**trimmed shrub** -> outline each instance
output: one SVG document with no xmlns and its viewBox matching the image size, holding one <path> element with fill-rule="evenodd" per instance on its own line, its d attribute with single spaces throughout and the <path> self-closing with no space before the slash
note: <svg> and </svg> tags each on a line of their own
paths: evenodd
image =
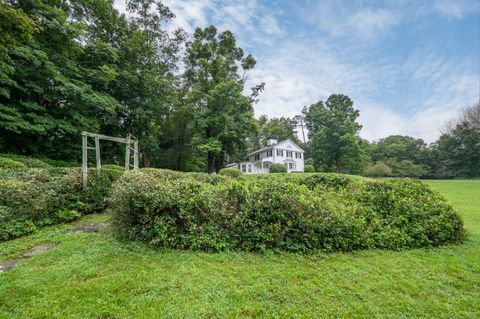
<svg viewBox="0 0 480 319">
<path fill-rule="evenodd" d="M 379 161 L 372 165 L 366 168 L 363 174 L 364 176 L 375 177 L 384 177 L 393 176 L 393 172 L 391 167 L 390 167 L 386 164 L 380 161 Z"/>
<path fill-rule="evenodd" d="M 313 173 L 315 172 L 315 168 L 314 166 L 310 164 L 306 164 L 304 167 L 304 172 L 307 173 Z"/>
<path fill-rule="evenodd" d="M 226 179 L 214 184 L 200 181 L 187 174 L 178 173 L 174 178 L 161 178 L 162 172 L 143 171 L 131 171 L 115 182 L 110 199 L 110 210 L 113 215 L 114 233 L 123 240 L 141 240 L 160 247 L 213 251 L 231 250 L 258 251 L 272 250 L 297 252 L 334 251 L 346 251 L 369 248 L 400 249 L 418 247 L 427 247 L 464 240 L 463 220 L 440 195 L 421 182 L 406 180 L 362 180 L 340 175 L 319 174 L 313 178 L 289 178 Z"/>
<path fill-rule="evenodd" d="M 351 202 L 357 203 L 362 207 L 360 211 L 368 226 L 366 231 L 371 233 L 371 240 L 375 243 L 375 247 L 381 248 L 396 249 L 406 247 L 422 247 L 437 246 L 447 242 L 462 241 L 466 235 L 463 226 L 463 221 L 460 216 L 437 191 L 433 190 L 427 185 L 418 180 L 404 179 L 386 179 L 384 180 L 364 180 L 354 185 L 354 191 L 348 192 L 347 197 Z"/>
<path fill-rule="evenodd" d="M 237 178 L 241 176 L 242 174 L 242 172 L 237 168 L 222 168 L 224 169 L 220 169 L 218 173 L 220 175 L 229 176 L 227 177 Z"/>
<path fill-rule="evenodd" d="M 81 167 L 81 164 L 77 162 L 71 161 L 57 160 L 43 157 L 39 159 L 43 160 L 42 161 L 50 165 L 50 166 L 57 167 L 72 168 L 77 167 L 77 168 Z"/>
<path fill-rule="evenodd" d="M 13 160 L 9 158 L 4 157 L 0 157 L 0 168 L 6 169 L 10 169 L 14 170 L 19 169 L 27 169 L 28 167 L 24 164 L 20 162 Z"/>
<path fill-rule="evenodd" d="M 124 172 L 125 171 L 125 167 L 123 167 L 119 165 L 111 164 L 105 164 L 107 165 L 102 165 L 101 168 L 104 169 L 108 169 L 120 171 Z"/>
<path fill-rule="evenodd" d="M 0 240 L 5 240 L 28 234 L 40 227 L 70 221 L 84 214 L 102 211 L 106 205 L 105 199 L 110 191 L 112 183 L 124 173 L 117 170 L 102 169 L 100 176 L 93 170 L 89 171 L 88 187 L 84 190 L 79 169 L 53 168 L 50 169 L 0 170 L 0 220 Z"/>
<path fill-rule="evenodd" d="M 38 169 L 33 169 L 24 172 L 23 174 L 18 174 L 14 177 L 6 178 L 0 180 L 0 207 L 2 207 L 0 217 L 0 239 L 4 240 L 24 235 L 36 230 L 36 228 L 54 224 L 55 223 L 67 221 L 78 216 L 78 213 L 66 213 L 65 210 L 73 211 L 77 211 L 83 207 L 79 200 L 78 189 L 79 185 L 78 180 L 78 175 L 73 172 L 68 172 L 53 174 L 47 171 Z"/>
<path fill-rule="evenodd" d="M 96 169 L 90 169 L 88 175 L 87 185 L 86 189 L 81 188 L 78 192 L 79 194 L 79 199 L 83 206 L 82 211 L 83 214 L 89 214 L 103 211 L 106 207 L 106 200 L 112 186 L 113 182 L 120 178 L 125 173 L 123 171 L 112 169 L 102 168 L 99 175 L 97 174 Z M 80 179 L 77 183 L 81 183 Z"/>
<path fill-rule="evenodd" d="M 52 166 L 46 163 L 39 159 L 27 156 L 20 155 L 14 154 L 1 154 L 0 156 L 12 159 L 21 163 L 22 163 L 29 168 L 51 168 Z"/>
<path fill-rule="evenodd" d="M 281 164 L 277 164 L 273 163 L 275 164 L 271 164 L 269 170 L 270 173 L 287 173 L 287 167 L 285 165 Z"/>
</svg>

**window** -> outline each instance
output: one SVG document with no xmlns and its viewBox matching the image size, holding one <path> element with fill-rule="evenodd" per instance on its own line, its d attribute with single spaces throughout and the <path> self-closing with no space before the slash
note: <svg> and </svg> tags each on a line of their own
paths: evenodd
<svg viewBox="0 0 480 319">
<path fill-rule="evenodd" d="M 293 156 L 292 151 L 287 151 L 286 154 L 287 152 L 286 156 L 292 158 Z"/>
<path fill-rule="evenodd" d="M 244 174 L 246 171 L 246 164 L 242 164 L 241 166 L 241 170 Z"/>
<path fill-rule="evenodd" d="M 254 158 L 254 161 L 256 161 L 260 159 L 260 154 L 256 154 Z"/>
<path fill-rule="evenodd" d="M 252 166 L 250 163 L 248 166 L 248 172 L 251 173 L 252 171 Z"/>
<path fill-rule="evenodd" d="M 302 156 L 302 153 L 298 152 L 296 152 L 296 158 L 300 158 L 301 160 Z"/>
<path fill-rule="evenodd" d="M 278 156 L 282 156 L 283 158 L 283 150 L 277 149 L 276 152 L 277 157 Z"/>
<path fill-rule="evenodd" d="M 272 157 L 272 150 L 267 150 L 267 157 Z"/>
<path fill-rule="evenodd" d="M 294 163 L 288 163 L 288 169 L 290 170 L 294 170 Z"/>
</svg>

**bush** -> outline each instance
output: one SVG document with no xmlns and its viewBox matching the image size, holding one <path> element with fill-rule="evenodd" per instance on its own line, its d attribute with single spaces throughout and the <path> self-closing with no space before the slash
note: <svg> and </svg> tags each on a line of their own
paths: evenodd
<svg viewBox="0 0 480 319">
<path fill-rule="evenodd" d="M 83 206 L 82 211 L 83 214 L 89 214 L 103 211 L 106 207 L 106 200 L 112 186 L 113 182 L 120 178 L 124 173 L 124 171 L 106 168 L 102 168 L 99 175 L 95 169 L 90 169 L 88 173 L 87 185 L 86 189 L 79 189 L 79 199 Z"/>
<path fill-rule="evenodd" d="M 2 207 L 0 217 L 0 238 L 4 240 L 20 236 L 35 231 L 36 227 L 41 227 L 65 220 L 66 216 L 65 210 L 77 210 L 83 207 L 79 203 L 78 187 L 79 189 L 78 176 L 73 172 L 66 172 L 62 173 L 58 172 L 54 174 L 45 170 L 37 169 L 32 169 L 8 178 L 4 175 L 4 179 L 0 179 L 0 207 Z"/>
<path fill-rule="evenodd" d="M 104 169 L 109 169 L 113 170 L 120 171 L 124 172 L 125 171 L 125 167 L 119 165 L 111 164 L 105 164 L 107 165 L 102 165 L 101 168 Z"/>
<path fill-rule="evenodd" d="M 31 157 L 21 155 L 13 154 L 1 154 L 2 158 L 3 157 L 9 158 L 18 162 L 22 163 L 29 168 L 49 168 L 52 166 L 48 164 L 39 159 Z"/>
<path fill-rule="evenodd" d="M 315 168 L 314 166 L 310 164 L 306 164 L 304 167 L 304 172 L 307 173 L 313 173 L 315 172 Z"/>
<path fill-rule="evenodd" d="M 80 163 L 72 161 L 58 160 L 42 157 L 41 160 L 46 163 L 53 167 L 59 167 L 68 168 L 66 167 L 72 168 L 77 167 L 78 169 L 81 165 Z"/>
<path fill-rule="evenodd" d="M 379 161 L 372 165 L 366 168 L 363 174 L 364 176 L 375 177 L 386 177 L 394 175 L 392 170 L 389 166 L 384 163 L 380 161 Z"/>
<path fill-rule="evenodd" d="M 300 175 L 290 178 L 225 179 L 215 184 L 199 181 L 187 174 L 178 173 L 174 178 L 161 178 L 159 172 L 143 171 L 134 171 L 126 174 L 115 183 L 109 201 L 113 219 L 114 233 L 124 240 L 141 240 L 160 247 L 213 251 L 232 250 L 255 251 L 277 250 L 294 252 L 341 251 L 370 248 L 396 249 L 437 246 L 443 243 L 461 241 L 464 237 L 463 223 L 460 217 L 439 194 L 420 182 L 407 180 L 361 180 L 338 175 L 319 174 L 314 178 L 304 178 Z"/>
<path fill-rule="evenodd" d="M 218 174 L 220 175 L 229 176 L 227 177 L 237 178 L 241 176 L 242 174 L 242 172 L 237 168 L 224 168 L 220 170 L 219 170 Z"/>
<path fill-rule="evenodd" d="M 10 169 L 14 170 L 19 169 L 27 169 L 28 167 L 24 164 L 20 162 L 13 160 L 9 158 L 4 157 L 0 157 L 0 168 L 6 169 Z"/>
<path fill-rule="evenodd" d="M 360 182 L 356 187 L 355 191 L 348 194 L 348 198 L 362 207 L 360 211 L 367 225 L 366 231 L 372 234 L 370 239 L 375 243 L 375 247 L 381 248 L 396 249 L 406 247 L 425 247 L 436 246 L 448 242 L 460 241 L 464 239 L 465 233 L 461 217 L 446 201 L 438 192 L 433 190 L 427 185 L 418 180 L 402 179 L 386 179 L 373 181 L 368 180 Z"/>
<path fill-rule="evenodd" d="M 271 164 L 269 170 L 270 173 L 287 173 L 287 167 L 285 165 L 281 164 Z"/>
<path fill-rule="evenodd" d="M 10 170 L 0 169 L 0 207 L 0 240 L 10 239 L 34 232 L 37 228 L 72 220 L 81 215 L 101 211 L 105 208 L 106 204 L 105 200 L 111 188 L 112 183 L 124 173 L 110 169 L 102 169 L 101 174 L 97 175 L 95 170 L 89 170 L 88 187 L 83 189 L 80 169 L 52 168 L 50 169 L 36 169 Z"/>
</svg>

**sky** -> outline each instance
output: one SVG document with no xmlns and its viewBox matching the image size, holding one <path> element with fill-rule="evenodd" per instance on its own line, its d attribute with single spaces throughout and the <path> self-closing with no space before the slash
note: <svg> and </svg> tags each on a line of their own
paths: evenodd
<svg viewBox="0 0 480 319">
<path fill-rule="evenodd" d="M 257 59 L 256 69 L 250 71 L 247 85 L 251 86 L 265 81 L 265 88 L 254 108 L 256 117 L 264 114 L 270 117 L 293 116 L 300 113 L 303 107 L 326 99 L 335 92 L 347 95 L 354 101 L 354 107 L 360 110 L 359 122 L 363 125 L 360 136 L 372 141 L 394 134 L 407 135 L 423 139 L 429 143 L 436 140 L 445 121 L 456 116 L 461 108 L 480 102 L 480 0 L 438 0 L 342 1 L 338 0 L 284 1 L 240 0 L 235 1 L 205 0 L 165 0 L 165 4 L 177 15 L 167 28 L 173 29 L 180 27 L 192 34 L 195 28 L 214 24 L 220 31 L 231 30 L 237 38 L 237 44 Z M 125 13 L 124 0 L 115 0 L 116 8 Z"/>
</svg>

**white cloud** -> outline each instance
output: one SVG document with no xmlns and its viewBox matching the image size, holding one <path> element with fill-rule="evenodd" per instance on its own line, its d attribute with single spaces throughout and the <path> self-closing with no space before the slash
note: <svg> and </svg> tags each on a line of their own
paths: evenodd
<svg viewBox="0 0 480 319">
<path fill-rule="evenodd" d="M 318 1 L 302 9 L 302 14 L 307 18 L 311 25 L 333 38 L 341 38 L 354 36 L 357 40 L 369 40 L 387 33 L 395 26 L 399 23 L 399 11 L 394 11 L 388 8 L 382 8 L 374 9 L 361 6 L 357 6 L 352 2 L 347 6 L 345 2 L 328 0 L 324 1 Z"/>
<path fill-rule="evenodd" d="M 450 19 L 460 19 L 467 14 L 474 11 L 478 9 L 480 5 L 478 0 L 443 0 L 439 1 L 436 1 L 433 6 L 433 10 L 438 13 Z"/>
<path fill-rule="evenodd" d="M 367 9 L 356 12 L 349 18 L 349 26 L 353 31 L 357 32 L 359 36 L 363 39 L 369 39 L 377 35 L 386 33 L 394 26 L 398 23 L 398 19 L 391 11 L 383 9 L 374 10 L 370 9 Z"/>
<path fill-rule="evenodd" d="M 188 0 L 180 1 L 168 0 L 164 2 L 176 15 L 172 28 L 182 27 L 191 34 L 195 27 L 204 27 L 213 23 L 221 31 L 229 29 L 236 35 L 239 45 L 253 53 L 258 62 L 256 68 L 250 72 L 247 85 L 254 85 L 262 82 L 266 83 L 265 91 L 261 93 L 259 102 L 255 107 L 256 116 L 265 114 L 270 117 L 293 116 L 300 113 L 302 107 L 325 99 L 332 93 L 346 94 L 353 99 L 355 107 L 360 110 L 361 136 L 370 140 L 375 140 L 393 134 L 399 134 L 420 137 L 431 143 L 438 137 L 440 128 L 445 121 L 455 116 L 460 108 L 478 101 L 480 97 L 480 77 L 468 59 L 443 56 L 431 48 L 425 48 L 412 52 L 406 57 L 386 57 L 382 60 L 372 60 L 365 51 L 374 48 L 372 40 L 385 36 L 406 19 L 414 19 L 414 14 L 409 16 L 406 4 L 381 8 L 366 8 L 360 5 L 348 7 L 342 2 L 324 0 L 300 9 L 300 18 L 324 33 L 318 34 L 311 30 L 293 34 L 284 20 L 284 13 L 272 7 L 267 8 L 255 0 L 235 1 L 203 0 Z M 454 18 L 459 18 L 471 10 L 471 1 L 454 2 L 442 1 L 435 3 L 433 12 Z M 335 42 L 345 38 L 351 41 L 351 45 L 344 48 Z M 392 96 L 401 96 L 400 100 L 388 99 Z M 419 2 L 424 9 L 430 5 Z"/>
</svg>

